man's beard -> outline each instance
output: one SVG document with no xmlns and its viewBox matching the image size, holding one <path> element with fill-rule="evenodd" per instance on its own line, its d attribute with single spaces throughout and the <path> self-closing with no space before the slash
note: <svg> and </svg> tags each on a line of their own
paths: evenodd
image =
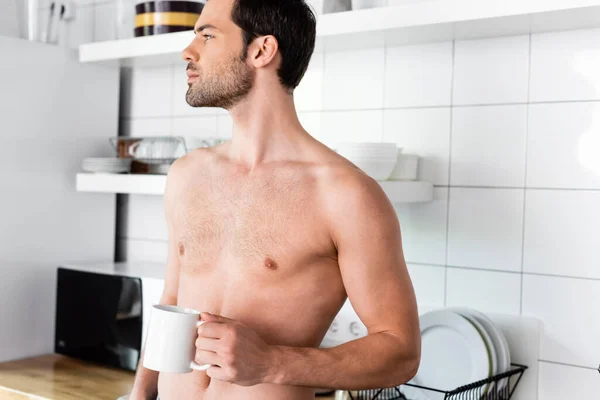
<svg viewBox="0 0 600 400">
<path fill-rule="evenodd" d="M 218 65 L 205 74 L 195 68 L 192 63 L 189 63 L 187 69 L 198 72 L 199 76 L 195 82 L 189 86 L 186 96 L 186 100 L 189 105 L 193 107 L 215 107 L 229 109 L 243 99 L 249 92 L 253 86 L 254 76 L 251 69 L 245 63 L 239 55 L 232 57 L 228 63 Z"/>
</svg>

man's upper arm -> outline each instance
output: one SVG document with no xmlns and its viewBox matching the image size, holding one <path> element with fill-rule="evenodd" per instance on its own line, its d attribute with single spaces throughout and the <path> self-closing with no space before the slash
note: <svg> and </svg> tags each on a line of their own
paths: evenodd
<svg viewBox="0 0 600 400">
<path fill-rule="evenodd" d="M 420 336 L 417 306 L 413 287 L 406 266 L 402 249 L 400 228 L 396 212 L 378 183 L 366 176 L 353 174 L 338 182 L 340 196 L 335 196 L 326 207 L 330 210 L 332 235 L 338 251 L 338 261 L 345 288 L 353 307 L 367 328 L 370 334 L 380 332 L 390 332 L 404 340 L 409 344 L 418 344 Z"/>
<path fill-rule="evenodd" d="M 161 304 L 176 305 L 179 283 L 180 266 L 178 245 L 175 233 L 174 218 L 174 213 L 177 206 L 176 201 L 181 185 L 181 164 L 179 159 L 171 167 L 167 179 L 164 198 L 164 204 L 165 214 L 168 232 L 168 253 L 163 293 L 161 299 Z"/>
</svg>

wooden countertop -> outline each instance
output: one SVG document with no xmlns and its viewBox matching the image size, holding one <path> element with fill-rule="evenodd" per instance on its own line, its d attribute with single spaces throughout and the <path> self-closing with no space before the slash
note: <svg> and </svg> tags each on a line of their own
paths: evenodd
<svg viewBox="0 0 600 400">
<path fill-rule="evenodd" d="M 90 363 L 56 354 L 51 354 L 43 356 L 8 362 L 0 363 L 0 399 L 5 400 L 105 400 L 115 400 L 131 391 L 135 376 L 133 372 L 116 369 Z M 334 396 L 329 397 L 315 397 L 319 400 L 333 400 Z"/>
<path fill-rule="evenodd" d="M 0 363 L 0 399 L 79 400 L 83 399 L 96 400 L 115 400 L 132 390 L 135 373 L 93 364 L 55 354 L 8 362 Z"/>
</svg>

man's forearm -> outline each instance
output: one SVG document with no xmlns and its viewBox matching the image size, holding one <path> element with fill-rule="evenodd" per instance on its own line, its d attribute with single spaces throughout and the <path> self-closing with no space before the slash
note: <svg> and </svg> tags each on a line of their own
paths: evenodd
<svg viewBox="0 0 600 400">
<path fill-rule="evenodd" d="M 134 387 L 130 396 L 130 400 L 154 400 L 157 398 L 158 392 L 157 386 L 159 373 L 155 371 L 147 369 L 143 366 L 143 354 L 142 352 L 136 374 Z"/>
<path fill-rule="evenodd" d="M 381 332 L 328 349 L 300 348 L 277 346 L 273 347 L 273 370 L 268 378 L 269 383 L 324 388 L 356 390 L 397 386 L 410 380 L 418 368 L 420 349 L 411 349 L 398 337 L 389 333 Z"/>
</svg>

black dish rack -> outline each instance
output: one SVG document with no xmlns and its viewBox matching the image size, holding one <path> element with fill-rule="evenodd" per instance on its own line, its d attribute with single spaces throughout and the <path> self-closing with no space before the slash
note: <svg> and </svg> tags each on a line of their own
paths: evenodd
<svg viewBox="0 0 600 400">
<path fill-rule="evenodd" d="M 410 386 L 432 392 L 439 393 L 431 397 L 437 399 L 443 397 L 444 400 L 509 400 L 512 396 L 525 371 L 528 367 L 523 365 L 512 363 L 510 370 L 476 382 L 462 386 L 450 391 L 446 391 L 434 388 L 426 387 L 407 383 L 396 387 L 384 389 L 366 390 L 355 392 L 348 392 L 349 396 L 352 400 L 413 400 L 402 393 L 402 386 Z M 488 388 L 490 383 L 494 383 L 494 388 L 488 393 Z M 503 383 L 503 387 L 500 391 L 495 388 Z"/>
</svg>

